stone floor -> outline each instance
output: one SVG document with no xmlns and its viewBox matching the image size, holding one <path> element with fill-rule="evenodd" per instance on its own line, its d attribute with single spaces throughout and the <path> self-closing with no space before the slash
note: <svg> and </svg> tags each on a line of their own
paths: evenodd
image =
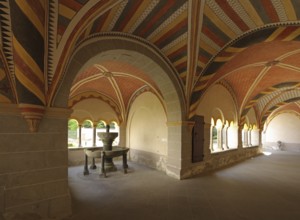
<svg viewBox="0 0 300 220">
<path fill-rule="evenodd" d="M 103 219 L 110 220 L 119 219 L 141 220 L 226 220 L 255 220 L 300 220 L 300 153 L 282 152 L 274 152 L 268 156 L 264 155 L 253 158 L 231 167 L 209 174 L 189 179 L 179 181 L 169 177 L 163 173 L 129 162 L 130 169 L 127 175 L 121 172 L 121 163 L 117 165 L 120 171 L 108 173 L 108 179 L 98 175 L 98 171 L 94 171 L 88 176 L 82 176 L 83 167 L 69 167 L 69 183 L 72 197 L 73 215 L 68 220 L 80 220 L 85 219 L 90 220 Z"/>
</svg>

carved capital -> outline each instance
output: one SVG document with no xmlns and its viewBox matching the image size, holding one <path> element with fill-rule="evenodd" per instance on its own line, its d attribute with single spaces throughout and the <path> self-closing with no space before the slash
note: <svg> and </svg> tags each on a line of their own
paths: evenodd
<svg viewBox="0 0 300 220">
<path fill-rule="evenodd" d="M 45 107 L 43 106 L 28 104 L 19 104 L 19 107 L 21 111 L 21 115 L 23 116 L 27 123 L 29 128 L 30 132 L 37 132 L 39 127 L 40 122 L 44 115 L 45 109 Z"/>
</svg>

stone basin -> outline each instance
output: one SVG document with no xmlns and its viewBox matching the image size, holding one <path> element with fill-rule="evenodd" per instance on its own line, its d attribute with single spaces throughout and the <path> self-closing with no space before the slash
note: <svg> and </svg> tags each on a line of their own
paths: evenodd
<svg viewBox="0 0 300 220">
<path fill-rule="evenodd" d="M 94 147 L 92 148 L 85 148 L 84 151 L 87 156 L 93 158 L 101 158 L 102 150 L 103 152 L 103 147 Z"/>
<path fill-rule="evenodd" d="M 116 132 L 98 132 L 97 134 L 100 139 L 103 143 L 103 146 L 104 150 L 112 150 L 112 144 L 115 139 L 116 137 L 117 139 L 118 133 Z"/>
</svg>

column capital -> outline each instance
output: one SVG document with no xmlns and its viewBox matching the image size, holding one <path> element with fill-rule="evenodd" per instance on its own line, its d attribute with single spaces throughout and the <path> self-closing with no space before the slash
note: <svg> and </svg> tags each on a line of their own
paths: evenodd
<svg viewBox="0 0 300 220">
<path fill-rule="evenodd" d="M 21 114 L 26 121 L 28 125 L 30 132 L 37 132 L 39 127 L 40 122 L 42 119 L 44 115 L 45 111 L 45 106 L 36 105 L 30 104 L 19 104 L 19 109 L 21 110 Z"/>
</svg>

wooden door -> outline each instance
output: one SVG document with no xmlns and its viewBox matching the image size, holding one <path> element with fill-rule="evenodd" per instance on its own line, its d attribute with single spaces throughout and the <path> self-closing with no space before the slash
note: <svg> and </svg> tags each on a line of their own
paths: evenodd
<svg viewBox="0 0 300 220">
<path fill-rule="evenodd" d="M 195 122 L 195 124 L 192 133 L 192 161 L 193 163 L 203 161 L 204 153 L 204 117 L 199 115 L 197 115 L 193 118 Z"/>
</svg>

